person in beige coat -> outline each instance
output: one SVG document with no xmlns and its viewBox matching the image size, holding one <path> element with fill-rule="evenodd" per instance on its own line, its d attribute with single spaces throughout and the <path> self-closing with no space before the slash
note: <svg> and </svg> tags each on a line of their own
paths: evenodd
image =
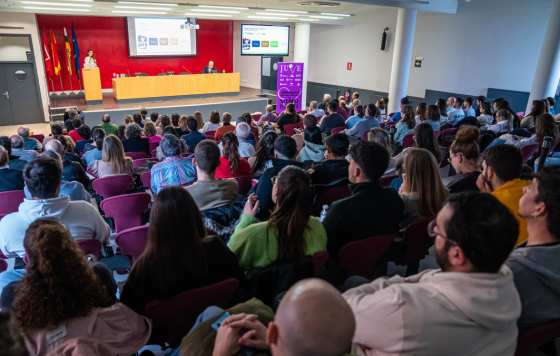
<svg viewBox="0 0 560 356">
<path fill-rule="evenodd" d="M 512 356 L 515 352 L 518 330 L 516 324 L 521 312 L 520 299 L 514 284 L 511 270 L 503 264 L 513 248 L 518 234 L 517 222 L 511 213 L 491 195 L 482 193 L 464 193 L 450 198 L 430 227 L 431 234 L 435 239 L 436 257 L 441 269 L 429 270 L 407 278 L 397 276 L 389 279 L 382 278 L 348 291 L 343 295 L 353 310 L 356 320 L 356 331 L 353 341 L 355 353 L 359 355 L 424 356 L 452 355 L 457 356 Z"/>
</svg>

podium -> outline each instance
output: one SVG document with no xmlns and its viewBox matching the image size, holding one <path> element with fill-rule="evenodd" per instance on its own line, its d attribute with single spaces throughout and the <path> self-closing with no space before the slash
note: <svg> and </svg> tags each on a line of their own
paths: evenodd
<svg viewBox="0 0 560 356">
<path fill-rule="evenodd" d="M 84 92 L 86 103 L 90 104 L 101 103 L 103 98 L 102 96 L 100 75 L 99 68 L 83 68 L 82 73 Z"/>
</svg>

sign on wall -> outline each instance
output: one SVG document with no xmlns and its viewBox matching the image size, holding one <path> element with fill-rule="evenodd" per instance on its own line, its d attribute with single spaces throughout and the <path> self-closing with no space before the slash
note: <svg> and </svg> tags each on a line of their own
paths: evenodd
<svg viewBox="0 0 560 356">
<path fill-rule="evenodd" d="M 304 63 L 283 62 L 278 63 L 277 80 L 277 92 L 276 111 L 279 112 L 285 110 L 286 105 L 294 102 L 296 111 L 302 110 L 302 99 L 303 75 Z"/>
</svg>

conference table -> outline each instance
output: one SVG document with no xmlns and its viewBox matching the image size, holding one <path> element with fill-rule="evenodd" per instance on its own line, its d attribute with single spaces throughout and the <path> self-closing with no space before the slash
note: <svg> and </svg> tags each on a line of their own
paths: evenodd
<svg viewBox="0 0 560 356">
<path fill-rule="evenodd" d="M 214 73 L 212 74 L 192 74 L 170 75 L 124 77 L 112 78 L 113 95 L 115 100 L 126 100 L 160 98 L 165 98 L 198 95 L 203 95 L 240 92 L 240 73 Z"/>
</svg>

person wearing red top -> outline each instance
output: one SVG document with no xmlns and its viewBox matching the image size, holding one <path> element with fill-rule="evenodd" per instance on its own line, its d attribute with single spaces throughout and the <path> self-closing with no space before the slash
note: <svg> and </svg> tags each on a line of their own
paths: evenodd
<svg viewBox="0 0 560 356">
<path fill-rule="evenodd" d="M 217 129 L 215 133 L 215 137 L 214 137 L 216 141 L 221 141 L 222 137 L 227 133 L 235 131 L 235 126 L 231 125 L 232 116 L 229 112 L 225 112 L 222 117 L 222 126 Z"/>
<path fill-rule="evenodd" d="M 68 131 L 68 136 L 70 136 L 73 140 L 76 143 L 84 139 L 78 132 L 78 128 L 82 126 L 82 121 L 78 118 L 77 118 L 72 121 L 72 125 L 74 129 L 69 132 Z"/>
<path fill-rule="evenodd" d="M 217 179 L 222 179 L 251 176 L 251 167 L 247 160 L 240 158 L 238 148 L 239 143 L 237 137 L 231 132 L 225 134 L 222 138 L 222 157 L 220 157 L 220 162 L 215 175 Z"/>
</svg>

